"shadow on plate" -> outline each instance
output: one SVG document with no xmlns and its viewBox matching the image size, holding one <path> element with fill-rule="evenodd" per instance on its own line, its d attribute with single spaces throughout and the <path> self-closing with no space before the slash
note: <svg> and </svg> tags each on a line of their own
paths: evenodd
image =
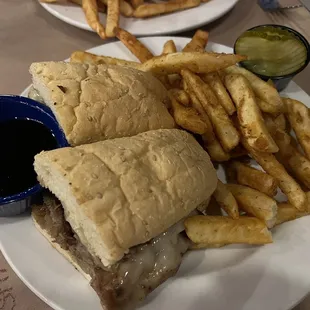
<svg viewBox="0 0 310 310">
<path fill-rule="evenodd" d="M 177 278 L 184 277 L 199 276 L 203 273 L 207 273 L 216 272 L 222 269 L 229 268 L 239 264 L 250 257 L 252 255 L 260 248 L 255 246 L 237 245 L 231 245 L 225 247 L 213 249 L 206 249 L 195 251 L 188 252 L 184 258 L 180 269 L 176 276 Z"/>
</svg>

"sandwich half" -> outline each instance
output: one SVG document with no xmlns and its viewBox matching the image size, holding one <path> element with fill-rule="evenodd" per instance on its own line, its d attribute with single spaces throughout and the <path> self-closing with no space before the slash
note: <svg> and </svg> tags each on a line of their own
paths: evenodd
<svg viewBox="0 0 310 310">
<path fill-rule="evenodd" d="M 34 166 L 40 183 L 52 193 L 45 197 L 44 205 L 33 207 L 32 215 L 36 226 L 52 245 L 61 253 L 87 278 L 99 297 L 104 309 L 133 309 L 140 300 L 175 273 L 179 268 L 183 254 L 188 250 L 189 242 L 183 232 L 183 220 L 209 199 L 217 185 L 217 176 L 208 155 L 189 133 L 175 129 L 149 131 L 132 137 L 114 139 L 81 146 L 60 149 L 39 153 L 35 158 Z"/>
<path fill-rule="evenodd" d="M 60 62 L 41 62 L 30 65 L 30 72 L 32 76 L 33 86 L 28 96 L 49 106 L 63 130 L 70 145 L 74 146 L 89 143 L 126 136 L 132 136 L 145 131 L 166 128 L 175 128 L 175 123 L 168 111 L 169 100 L 167 91 L 160 81 L 151 74 L 127 67 L 108 65 L 94 65 Z"/>
</svg>

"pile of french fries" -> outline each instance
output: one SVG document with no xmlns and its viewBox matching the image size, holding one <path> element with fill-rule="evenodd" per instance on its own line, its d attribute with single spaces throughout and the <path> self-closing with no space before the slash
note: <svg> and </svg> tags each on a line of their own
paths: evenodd
<svg viewBox="0 0 310 310">
<path fill-rule="evenodd" d="M 90 27 L 103 39 L 114 37 L 116 36 L 116 30 L 119 25 L 119 20 L 121 15 L 125 17 L 146 18 L 174 12 L 191 8 L 196 7 L 205 2 L 209 2 L 211 0 L 170 0 L 155 2 L 146 2 L 143 0 L 40 0 L 41 2 L 48 3 L 73 3 L 82 7 L 87 21 Z M 106 26 L 102 25 L 99 18 L 99 12 L 107 14 L 106 22 Z"/>
<path fill-rule="evenodd" d="M 171 101 L 170 111 L 178 126 L 198 136 L 200 141 L 214 163 L 222 165 L 226 173 L 227 185 L 218 180 L 218 185 L 207 207 L 200 210 L 204 214 L 191 217 L 185 220 L 186 233 L 193 243 L 192 249 L 218 247 L 234 243 L 263 244 L 272 242 L 271 229 L 275 226 L 309 214 L 310 184 L 310 110 L 302 103 L 293 99 L 281 98 L 273 84 L 262 80 L 250 72 L 235 64 L 246 58 L 239 55 L 204 52 L 208 41 L 208 32 L 198 30 L 190 42 L 184 47 L 182 52 L 178 52 L 172 39 L 166 42 L 161 55 L 155 56 L 134 36 L 122 29 L 118 29 L 118 37 L 140 62 L 129 61 L 77 51 L 71 55 L 71 62 L 94 64 L 111 64 L 130 67 L 144 71 L 151 72 L 161 80 L 168 90 Z M 279 191 L 286 195 L 287 199 L 285 203 L 277 201 L 275 197 Z M 262 169 L 251 167 L 250 162 L 256 166 Z"/>
</svg>

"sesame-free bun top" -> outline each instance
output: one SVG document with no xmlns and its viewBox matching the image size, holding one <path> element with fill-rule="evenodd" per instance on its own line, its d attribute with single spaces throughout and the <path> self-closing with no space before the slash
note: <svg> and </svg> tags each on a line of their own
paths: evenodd
<svg viewBox="0 0 310 310">
<path fill-rule="evenodd" d="M 45 104 L 50 107 L 63 130 L 69 143 L 73 146 L 120 137 L 130 136 L 150 130 L 165 128 L 174 128 L 175 124 L 166 107 L 169 103 L 167 91 L 160 81 L 151 74 L 127 67 L 108 65 L 94 65 L 60 62 L 42 62 L 40 63 L 33 63 L 30 67 L 34 88 L 42 98 Z"/>
<path fill-rule="evenodd" d="M 91 254 L 100 258 L 105 267 L 118 262 L 128 250 L 133 246 L 144 243 L 163 232 L 188 215 L 211 196 L 217 185 L 217 175 L 208 155 L 189 133 L 176 129 L 150 131 L 131 137 L 114 139 L 76 147 L 65 148 L 42 152 L 35 156 L 34 166 L 40 183 L 47 188 L 60 200 L 63 205 L 66 219 Z"/>
</svg>

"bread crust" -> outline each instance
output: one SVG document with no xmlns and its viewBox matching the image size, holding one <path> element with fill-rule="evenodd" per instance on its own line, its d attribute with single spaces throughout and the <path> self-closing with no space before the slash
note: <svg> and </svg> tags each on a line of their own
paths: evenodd
<svg viewBox="0 0 310 310">
<path fill-rule="evenodd" d="M 111 65 L 94 65 L 60 62 L 43 62 L 31 64 L 30 68 L 33 82 L 33 86 L 39 93 L 46 105 L 50 107 L 63 130 L 69 143 L 73 146 L 126 136 L 132 136 L 145 131 L 163 128 L 174 128 L 176 124 L 166 108 L 169 104 L 167 89 L 151 74 L 131 68 Z"/>
</svg>

